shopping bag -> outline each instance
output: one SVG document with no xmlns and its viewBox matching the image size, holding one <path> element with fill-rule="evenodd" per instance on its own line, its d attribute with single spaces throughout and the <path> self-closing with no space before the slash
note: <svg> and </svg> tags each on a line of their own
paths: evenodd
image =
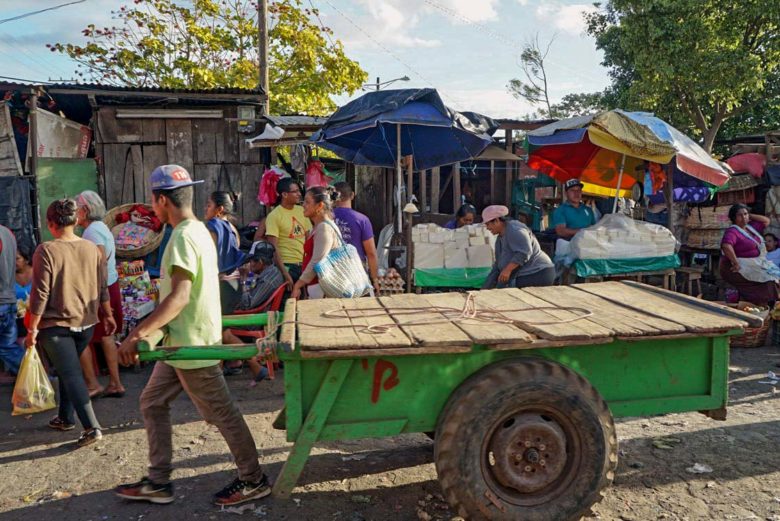
<svg viewBox="0 0 780 521">
<path fill-rule="evenodd" d="M 44 367 L 39 357 L 36 348 L 27 348 L 20 367 L 12 394 L 13 415 L 25 415 L 49 410 L 56 406 L 55 393 Z"/>
<path fill-rule="evenodd" d="M 321 260 L 315 264 L 314 270 L 317 275 L 319 284 L 325 296 L 333 298 L 357 298 L 371 293 L 372 287 L 365 269 L 357 251 L 353 245 L 345 243 L 337 226 L 328 220 L 327 223 L 334 227 L 340 241 L 340 245 L 334 248 Z"/>
<path fill-rule="evenodd" d="M 327 186 L 334 180 L 327 175 L 323 163 L 319 161 L 313 160 L 309 162 L 306 172 L 306 188 L 321 187 Z"/>
</svg>

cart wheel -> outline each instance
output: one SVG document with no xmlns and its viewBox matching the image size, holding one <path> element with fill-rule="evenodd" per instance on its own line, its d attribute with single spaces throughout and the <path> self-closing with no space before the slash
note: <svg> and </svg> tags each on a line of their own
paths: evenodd
<svg viewBox="0 0 780 521">
<path fill-rule="evenodd" d="M 556 362 L 526 358 L 499 362 L 484 368 L 465 381 L 451 396 L 439 419 L 435 441 L 435 462 L 440 482 L 447 500 L 460 516 L 468 519 L 511 520 L 521 519 L 531 521 L 580 519 L 602 498 L 603 490 L 612 482 L 617 464 L 617 442 L 612 415 L 602 397 L 583 377 Z"/>
</svg>

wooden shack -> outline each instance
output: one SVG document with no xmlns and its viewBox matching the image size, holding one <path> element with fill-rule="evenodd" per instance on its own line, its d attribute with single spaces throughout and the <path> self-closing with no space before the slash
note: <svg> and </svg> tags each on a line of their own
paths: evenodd
<svg viewBox="0 0 780 521">
<path fill-rule="evenodd" d="M 253 110 L 260 118 L 261 106 L 268 97 L 259 89 L 213 89 L 205 90 L 115 87 L 96 85 L 58 85 L 47 87 L 47 92 L 56 97 L 86 97 L 92 109 L 95 155 L 97 162 L 100 187 L 109 208 L 130 202 L 151 202 L 151 192 L 148 185 L 148 175 L 158 165 L 176 163 L 186 168 L 195 179 L 206 181 L 196 189 L 194 207 L 197 214 L 202 215 L 209 193 L 218 188 L 242 193 L 236 219 L 243 223 L 255 220 L 261 212 L 256 197 L 260 179 L 269 159 L 257 149 L 250 149 L 245 140 L 252 133 L 239 131 L 239 108 Z M 241 121 L 252 125 L 254 117 Z"/>
</svg>

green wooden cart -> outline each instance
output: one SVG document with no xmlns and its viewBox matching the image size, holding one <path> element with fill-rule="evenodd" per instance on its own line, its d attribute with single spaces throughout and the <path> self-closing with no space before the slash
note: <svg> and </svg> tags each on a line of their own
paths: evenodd
<svg viewBox="0 0 780 521">
<path fill-rule="evenodd" d="M 613 479 L 618 453 L 613 417 L 638 416 L 698 410 L 718 420 L 726 417 L 729 336 L 761 324 L 761 318 L 719 305 L 633 282 L 607 282 L 594 284 L 425 295 L 406 295 L 348 300 L 332 299 L 287 302 L 277 348 L 284 363 L 285 409 L 274 424 L 286 429 L 288 440 L 295 443 L 273 487 L 276 497 L 289 497 L 316 442 L 428 432 L 435 439 L 434 460 L 443 492 L 454 509 L 466 519 L 575 520 L 589 511 Z M 187 349 L 168 348 L 141 354 L 146 359 L 188 356 Z M 220 350 L 219 358 L 243 358 L 254 349 L 251 345 Z"/>
</svg>

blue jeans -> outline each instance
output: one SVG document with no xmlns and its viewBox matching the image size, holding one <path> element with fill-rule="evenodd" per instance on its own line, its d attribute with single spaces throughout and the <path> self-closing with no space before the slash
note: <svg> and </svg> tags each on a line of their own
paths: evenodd
<svg viewBox="0 0 780 521">
<path fill-rule="evenodd" d="M 24 354 L 24 348 L 17 343 L 17 327 L 16 320 L 17 308 L 15 303 L 0 305 L 0 358 L 5 364 L 8 369 L 14 374 L 18 373 L 20 364 Z"/>
</svg>

